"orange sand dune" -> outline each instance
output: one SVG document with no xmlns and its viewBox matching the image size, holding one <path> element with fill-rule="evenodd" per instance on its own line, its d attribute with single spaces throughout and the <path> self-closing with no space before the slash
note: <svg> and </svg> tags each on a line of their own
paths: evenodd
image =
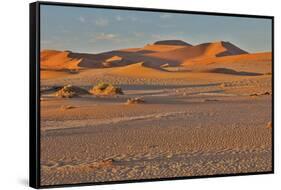
<svg viewBox="0 0 281 190">
<path fill-rule="evenodd" d="M 163 40 L 161 41 L 156 41 L 156 42 L 152 44 L 148 44 L 142 48 L 142 51 L 146 51 L 149 52 L 150 50 L 150 53 L 161 52 L 174 51 L 172 50 L 180 49 L 186 47 L 192 47 L 192 45 L 180 40 Z M 139 50 L 138 52 L 140 52 Z"/>
<path fill-rule="evenodd" d="M 41 52 L 41 68 L 51 70 L 75 69 L 82 68 L 99 68 L 118 67 L 125 66 L 139 62 L 144 62 L 144 65 L 152 68 L 159 69 L 164 65 L 169 66 L 189 66 L 203 62 L 206 63 L 216 62 L 217 59 L 221 62 L 227 61 L 229 56 L 232 57 L 235 55 L 249 55 L 246 51 L 242 50 L 231 43 L 222 41 L 210 43 L 206 43 L 193 46 L 185 42 L 178 40 L 165 40 L 156 42 L 153 44 L 149 44 L 142 48 L 134 48 L 124 49 L 95 54 L 74 53 L 65 51 L 45 50 Z M 261 56 L 254 58 L 256 54 L 248 57 L 255 60 L 263 59 Z"/>
<path fill-rule="evenodd" d="M 153 76 L 158 77 L 167 76 L 165 75 L 169 72 L 165 71 L 163 71 L 151 68 L 144 66 L 144 62 L 140 62 L 126 66 L 120 67 L 121 68 L 116 68 L 110 72 L 112 73 L 110 74 L 115 74 L 127 76 L 136 76 L 149 77 Z"/>
<path fill-rule="evenodd" d="M 71 74 L 67 72 L 62 71 L 50 70 L 41 70 L 40 73 L 40 78 L 43 79 L 48 79 L 61 78 L 70 76 Z"/>
<path fill-rule="evenodd" d="M 43 61 L 44 61 L 55 55 L 59 53 L 61 53 L 61 51 L 53 50 L 43 50 L 42 52 L 41 50 L 40 56 L 40 60 Z"/>
<path fill-rule="evenodd" d="M 68 69 L 78 69 L 79 67 L 78 65 L 81 61 L 81 59 L 77 59 L 71 58 L 69 56 L 69 52 L 65 51 L 44 50 L 43 50 L 40 55 L 41 67 L 41 69 L 59 70 Z"/>
<path fill-rule="evenodd" d="M 237 77 L 242 76 L 251 76 L 252 73 L 241 73 L 234 70 L 230 70 L 233 72 L 229 72 L 229 69 L 225 72 L 221 70 L 218 71 L 214 70 L 208 70 L 191 72 L 189 71 L 176 72 L 171 72 L 166 70 L 151 68 L 152 67 L 147 67 L 144 62 L 140 62 L 126 66 L 113 68 L 109 68 L 112 69 L 106 73 L 115 76 L 113 75 L 118 75 L 128 77 L 154 78 L 161 79 L 214 79 L 219 80 L 223 78 L 229 78 L 237 76 Z M 252 76 L 257 76 L 253 74 Z"/>
<path fill-rule="evenodd" d="M 256 53 L 250 54 L 234 55 L 230 56 L 205 58 L 190 60 L 188 60 L 181 65 L 188 66 L 197 65 L 201 64 L 202 65 L 206 65 L 220 63 L 226 63 L 243 62 L 247 63 L 252 62 L 270 62 L 271 64 L 272 58 L 272 53 L 270 52 L 266 52 L 262 53 Z"/>
<path fill-rule="evenodd" d="M 125 52 L 136 52 L 142 49 L 143 48 L 128 48 L 126 49 L 120 49 L 120 51 Z"/>
<path fill-rule="evenodd" d="M 169 50 L 171 51 L 160 52 L 148 54 L 147 55 L 152 57 L 156 57 L 164 59 L 177 61 L 182 62 L 192 59 L 199 58 L 217 57 L 231 55 L 241 54 L 245 54 L 248 53 L 244 51 L 228 42 L 224 42 L 220 41 L 221 42 L 208 43 L 202 44 L 195 46 L 184 46 L 180 48 Z"/>
<path fill-rule="evenodd" d="M 248 72 L 264 74 L 271 73 L 272 71 L 272 56 L 271 52 L 266 52 L 268 53 L 262 53 L 248 54 L 238 55 L 219 57 L 214 57 L 204 58 L 184 61 L 182 65 L 183 66 L 189 69 L 196 70 L 204 70 L 208 71 L 213 68 L 226 68 L 231 69 L 237 71 Z"/>
</svg>

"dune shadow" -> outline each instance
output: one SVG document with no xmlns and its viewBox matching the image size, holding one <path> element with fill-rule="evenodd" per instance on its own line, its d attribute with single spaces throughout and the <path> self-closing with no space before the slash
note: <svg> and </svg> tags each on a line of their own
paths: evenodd
<svg viewBox="0 0 281 190">
<path fill-rule="evenodd" d="M 246 76 L 259 76 L 264 74 L 252 72 L 238 71 L 236 71 L 232 69 L 224 68 L 213 68 L 215 69 L 211 69 L 203 71 L 204 72 L 212 73 L 227 74 L 233 75 Z"/>
</svg>

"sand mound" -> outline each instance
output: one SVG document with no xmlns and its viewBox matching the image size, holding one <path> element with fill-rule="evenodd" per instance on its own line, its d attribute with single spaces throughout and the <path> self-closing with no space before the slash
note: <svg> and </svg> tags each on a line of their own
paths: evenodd
<svg viewBox="0 0 281 190">
<path fill-rule="evenodd" d="M 55 93 L 56 96 L 64 98 L 70 98 L 85 94 L 87 94 L 89 93 L 85 90 L 81 88 L 75 86 L 69 85 L 67 85 L 63 87 Z"/>
<path fill-rule="evenodd" d="M 107 96 L 112 95 L 123 94 L 123 92 L 121 88 L 113 86 L 112 84 L 104 83 L 102 83 L 102 82 L 98 84 L 89 90 L 89 94 L 90 93 L 97 96 Z"/>
</svg>

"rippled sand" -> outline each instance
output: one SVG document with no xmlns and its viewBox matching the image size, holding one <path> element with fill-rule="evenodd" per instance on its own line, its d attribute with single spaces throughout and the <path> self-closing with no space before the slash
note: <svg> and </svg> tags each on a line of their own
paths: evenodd
<svg viewBox="0 0 281 190">
<path fill-rule="evenodd" d="M 139 179 L 145 179 L 184 176 L 195 176 L 206 175 L 272 171 L 271 155 L 272 129 L 266 127 L 271 120 L 271 75 L 253 76 L 235 76 L 223 74 L 207 74 L 199 74 L 200 80 L 188 80 L 180 78 L 161 79 L 157 78 L 145 79 L 128 77 L 119 75 L 90 75 L 87 70 L 85 74 L 74 75 L 69 78 L 53 79 L 42 81 L 42 88 L 47 89 L 52 86 L 65 84 L 65 80 L 76 85 L 84 85 L 83 88 L 88 89 L 90 85 L 99 80 L 107 81 L 115 83 L 122 87 L 124 94 L 116 97 L 103 97 L 98 98 L 90 95 L 85 95 L 75 98 L 66 99 L 54 97 L 51 92 L 47 90 L 42 93 L 41 108 L 41 181 L 42 185 L 64 184 Z M 125 105 L 126 100 L 131 97 L 141 97 L 145 100 L 145 104 Z M 83 76 L 89 76 L 88 80 Z"/>
</svg>

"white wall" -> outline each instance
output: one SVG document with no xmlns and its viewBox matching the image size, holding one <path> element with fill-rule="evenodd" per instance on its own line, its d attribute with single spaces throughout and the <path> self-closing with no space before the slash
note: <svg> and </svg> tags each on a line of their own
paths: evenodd
<svg viewBox="0 0 281 190">
<path fill-rule="evenodd" d="M 0 119 L 0 189 L 6 190 L 27 189 L 28 188 L 28 123 L 28 67 L 29 39 L 28 4 L 30 0 L 26 1 L 20 0 L 2 0 L 0 7 L 1 11 L 0 28 L 0 45 L 1 49 L 0 54 L 0 108 L 1 112 Z M 223 189 L 234 190 L 241 189 L 272 189 L 277 186 L 281 187 L 280 160 L 280 133 L 279 126 L 281 123 L 280 110 L 276 106 L 280 107 L 281 88 L 280 87 L 281 76 L 280 59 L 280 44 L 281 24 L 280 20 L 281 16 L 279 0 L 235 0 L 231 1 L 219 0 L 133 0 L 68 0 L 68 2 L 95 4 L 101 4 L 125 6 L 191 10 L 202 11 L 222 12 L 267 15 L 271 15 L 275 16 L 275 75 L 275 95 L 276 99 L 275 103 L 276 109 L 275 125 L 276 165 L 276 174 L 272 175 L 214 178 L 173 181 L 111 185 L 96 186 L 95 189 L 113 190 L 122 189 L 159 189 L 163 190 L 167 189 L 214 189 L 218 190 Z M 93 189 L 93 187 L 80 187 L 75 189 Z"/>
</svg>

